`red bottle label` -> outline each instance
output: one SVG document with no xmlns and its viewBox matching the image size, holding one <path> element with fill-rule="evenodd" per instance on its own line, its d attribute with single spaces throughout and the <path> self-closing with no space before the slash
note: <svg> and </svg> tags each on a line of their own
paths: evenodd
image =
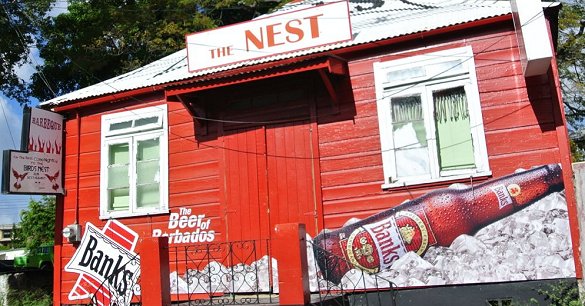
<svg viewBox="0 0 585 306">
<path fill-rule="evenodd" d="M 388 268 L 397 260 L 407 252 L 413 251 L 421 255 L 427 250 L 429 246 L 436 244 L 436 240 L 423 210 L 413 211 L 404 210 L 373 223 L 366 224 L 352 232 L 349 237 L 340 237 L 340 245 L 347 260 L 355 267 L 370 273 L 376 273 L 381 270 Z"/>
<path fill-rule="evenodd" d="M 516 184 L 510 184 L 506 186 L 501 184 L 490 187 L 498 199 L 499 207 L 501 209 L 505 207 L 514 203 L 513 198 L 514 198 L 520 195 L 522 191 L 520 186 Z"/>
<path fill-rule="evenodd" d="M 491 189 L 493 191 L 497 198 L 499 204 L 499 208 L 501 209 L 513 203 L 512 200 L 511 196 L 509 194 L 507 189 L 504 185 L 500 184 L 498 185 L 492 186 Z"/>
</svg>

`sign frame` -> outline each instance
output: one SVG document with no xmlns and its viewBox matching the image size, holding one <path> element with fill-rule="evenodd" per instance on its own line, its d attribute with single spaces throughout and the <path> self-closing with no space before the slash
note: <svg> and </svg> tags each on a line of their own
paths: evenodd
<svg viewBox="0 0 585 306">
<path fill-rule="evenodd" d="M 65 120 L 63 115 L 45 109 L 25 107 L 23 111 L 23 117 L 20 150 L 4 150 L 2 164 L 2 182 L 0 190 L 3 194 L 40 195 L 65 195 L 64 184 L 64 165 L 63 160 L 64 138 L 64 126 Z"/>
<path fill-rule="evenodd" d="M 350 18 L 349 2 L 343 0 L 271 15 L 231 25 L 209 30 L 186 34 L 185 38 L 187 54 L 188 71 L 192 73 L 219 67 L 237 64 L 242 62 L 270 57 L 352 40 L 353 36 Z M 266 27 L 265 32 L 261 29 L 260 38 L 254 36 L 253 40 L 258 38 L 257 43 L 264 40 L 264 33 L 268 42 L 275 51 L 259 50 L 251 50 L 244 47 L 249 41 L 243 40 L 229 40 L 237 34 L 242 34 L 241 38 L 253 28 L 256 29 Z M 309 43 L 303 41 L 306 29 L 304 23 L 309 23 L 312 37 L 315 42 Z M 315 19 L 305 16 L 313 12 L 321 12 L 321 15 L 314 15 Z M 218 36 L 222 42 L 228 37 L 226 44 L 221 45 L 217 43 Z M 193 41 L 205 41 L 204 45 Z M 317 16 L 324 16 L 319 21 Z M 321 31 L 323 29 L 329 30 L 329 32 Z M 212 58 L 215 62 L 209 63 Z M 315 39 L 316 34 L 320 39 Z M 318 22 L 322 22 L 316 28 Z"/>
</svg>

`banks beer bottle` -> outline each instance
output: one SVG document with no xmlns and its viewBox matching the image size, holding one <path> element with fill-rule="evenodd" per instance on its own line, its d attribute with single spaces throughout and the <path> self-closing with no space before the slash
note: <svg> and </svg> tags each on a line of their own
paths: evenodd
<svg viewBox="0 0 585 306">
<path fill-rule="evenodd" d="M 422 256 L 430 246 L 436 245 L 448 247 L 460 234 L 473 234 L 480 229 L 529 205 L 551 193 L 563 190 L 562 173 L 559 164 L 551 164 L 486 182 L 473 187 L 462 189 L 449 188 L 436 190 L 393 208 L 333 231 L 323 232 L 313 239 L 315 257 L 324 278 L 335 283 L 339 283 L 344 274 L 352 268 L 360 269 L 369 273 L 376 273 L 389 267 L 405 253 L 413 251 Z"/>
</svg>

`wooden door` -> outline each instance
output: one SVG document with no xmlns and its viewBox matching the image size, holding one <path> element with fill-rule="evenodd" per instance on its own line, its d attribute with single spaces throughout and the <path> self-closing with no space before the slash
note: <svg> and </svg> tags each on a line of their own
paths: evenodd
<svg viewBox="0 0 585 306">
<path fill-rule="evenodd" d="M 227 241 L 237 241 L 261 239 L 268 239 L 270 227 L 268 215 L 269 209 L 268 204 L 266 166 L 266 158 L 265 131 L 263 127 L 234 129 L 223 137 L 224 143 L 225 187 L 225 202 L 223 206 Z"/>
<path fill-rule="evenodd" d="M 319 229 L 319 217 L 321 201 L 321 196 L 316 191 L 321 188 L 317 178 L 319 174 L 317 164 L 316 151 L 313 146 L 312 127 L 309 121 L 299 121 L 290 123 L 268 126 L 266 128 L 268 195 L 270 222 L 271 228 L 280 223 L 304 223 L 308 233 L 314 236 Z"/>
<path fill-rule="evenodd" d="M 232 113 L 226 109 L 221 116 L 225 121 L 222 127 L 224 159 L 224 200 L 223 207 L 227 241 L 269 239 L 275 224 L 297 222 L 306 224 L 307 232 L 314 236 L 323 226 L 316 128 L 315 120 L 312 120 L 310 106 L 306 99 L 299 99 L 281 104 L 275 103 L 273 107 L 264 106 L 260 109 L 251 108 Z"/>
</svg>

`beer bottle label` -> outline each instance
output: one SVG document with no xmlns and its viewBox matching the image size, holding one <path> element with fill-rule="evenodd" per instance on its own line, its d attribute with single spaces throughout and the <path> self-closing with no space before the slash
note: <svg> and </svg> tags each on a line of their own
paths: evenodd
<svg viewBox="0 0 585 306">
<path fill-rule="evenodd" d="M 376 273 L 391 266 L 397 260 L 407 252 L 413 251 L 421 255 L 427 250 L 429 246 L 436 244 L 436 240 L 431 230 L 425 214 L 423 210 L 411 211 L 407 210 L 403 210 L 378 221 L 363 225 L 352 232 L 348 238 L 340 237 L 340 245 L 347 260 L 355 267 L 370 273 Z"/>
<path fill-rule="evenodd" d="M 516 197 L 521 194 L 521 187 L 516 184 L 510 184 L 507 186 L 501 184 L 490 187 L 495 194 L 498 200 L 500 210 L 501 209 L 509 205 L 513 204 L 513 197 Z"/>
</svg>

